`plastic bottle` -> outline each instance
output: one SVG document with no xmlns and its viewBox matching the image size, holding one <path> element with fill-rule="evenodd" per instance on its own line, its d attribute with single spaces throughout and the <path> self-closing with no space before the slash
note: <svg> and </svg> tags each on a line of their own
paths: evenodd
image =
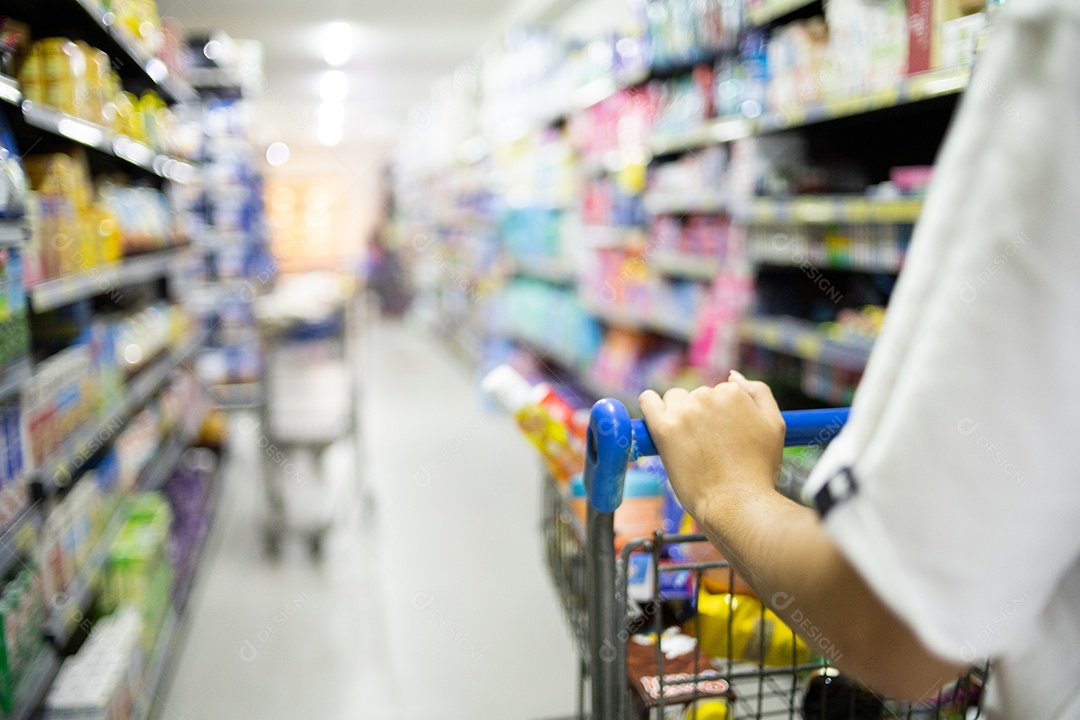
<svg viewBox="0 0 1080 720">
<path fill-rule="evenodd" d="M 511 413 L 526 436 L 542 455 L 555 478 L 561 482 L 566 482 L 584 467 L 583 442 L 584 432 L 576 418 L 576 411 L 545 382 L 534 386 L 509 365 L 499 365 L 483 379 L 481 386 L 484 391 L 494 397 L 501 407 Z"/>
</svg>

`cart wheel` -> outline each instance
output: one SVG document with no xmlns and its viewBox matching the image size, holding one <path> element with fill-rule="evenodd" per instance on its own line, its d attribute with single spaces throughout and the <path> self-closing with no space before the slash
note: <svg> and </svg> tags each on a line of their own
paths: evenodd
<svg viewBox="0 0 1080 720">
<path fill-rule="evenodd" d="M 325 530 L 312 532 L 308 539 L 309 551 L 313 560 L 317 562 L 322 562 L 324 551 Z"/>
<path fill-rule="evenodd" d="M 283 543 L 281 533 L 274 530 L 266 530 L 264 534 L 264 550 L 267 557 L 272 560 L 280 560 L 282 556 Z"/>
</svg>

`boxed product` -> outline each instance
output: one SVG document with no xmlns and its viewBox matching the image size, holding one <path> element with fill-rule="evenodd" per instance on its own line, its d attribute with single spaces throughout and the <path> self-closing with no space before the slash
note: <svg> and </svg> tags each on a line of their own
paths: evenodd
<svg viewBox="0 0 1080 720">
<path fill-rule="evenodd" d="M 6 714 L 12 711 L 23 682 L 45 646 L 43 629 L 44 611 L 44 598 L 40 575 L 32 563 L 23 567 L 0 591 L 0 707 Z"/>
<path fill-rule="evenodd" d="M 87 640 L 77 653 L 64 661 L 46 699 L 44 716 L 46 720 L 69 720 L 76 718 L 106 720 L 131 717 L 135 698 L 141 694 L 141 674 L 145 664 L 145 655 L 140 644 L 141 620 L 138 612 L 130 608 L 124 608 L 95 624 Z"/>
<path fill-rule="evenodd" d="M 107 614 L 126 606 L 140 609 L 142 621 L 142 646 L 148 652 L 152 649 L 154 640 L 168 610 L 173 579 L 173 569 L 166 551 L 166 545 L 172 521 L 172 513 L 166 498 L 158 493 L 138 493 L 125 500 L 123 511 L 128 519 L 110 549 L 105 570 L 105 578 L 99 602 L 100 609 Z"/>
</svg>

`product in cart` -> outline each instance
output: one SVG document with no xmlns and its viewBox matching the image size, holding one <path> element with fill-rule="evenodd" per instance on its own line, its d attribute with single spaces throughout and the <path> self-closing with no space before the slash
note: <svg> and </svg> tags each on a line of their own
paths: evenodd
<svg viewBox="0 0 1080 720">
<path fill-rule="evenodd" d="M 584 426 L 575 418 L 576 410 L 564 399 L 557 395 L 551 386 L 543 383 L 534 386 L 509 365 L 501 365 L 490 372 L 482 382 L 483 390 L 495 398 L 502 408 L 512 415 L 526 436 L 539 452 L 556 478 L 565 483 L 583 467 Z"/>
</svg>

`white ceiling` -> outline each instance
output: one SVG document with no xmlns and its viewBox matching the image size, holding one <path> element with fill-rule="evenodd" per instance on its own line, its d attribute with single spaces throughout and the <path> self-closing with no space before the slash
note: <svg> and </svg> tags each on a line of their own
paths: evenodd
<svg viewBox="0 0 1080 720">
<path fill-rule="evenodd" d="M 329 67 L 322 58 L 323 32 L 331 21 L 347 21 L 353 27 L 353 55 L 343 68 L 350 81 L 343 145 L 392 142 L 411 107 L 429 97 L 433 83 L 473 57 L 484 43 L 493 39 L 514 20 L 553 4 L 549 0 L 254 0 L 159 0 L 161 14 L 178 19 L 189 31 L 222 30 L 235 38 L 259 41 L 264 49 L 265 90 L 253 106 L 259 137 L 264 143 L 280 138 L 296 149 L 313 147 L 321 76 Z"/>
</svg>

